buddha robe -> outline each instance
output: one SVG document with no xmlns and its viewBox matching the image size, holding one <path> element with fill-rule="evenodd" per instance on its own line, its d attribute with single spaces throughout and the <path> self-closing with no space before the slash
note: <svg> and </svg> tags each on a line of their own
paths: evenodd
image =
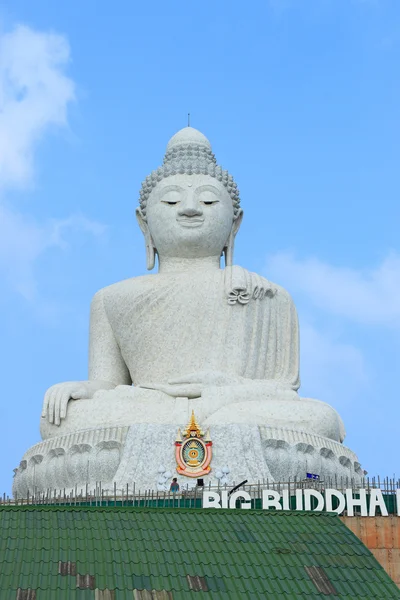
<svg viewBox="0 0 400 600">
<path fill-rule="evenodd" d="M 93 299 L 91 311 L 89 362 L 89 379 L 108 381 L 118 384 L 166 383 L 171 379 L 202 371 L 218 371 L 248 380 L 274 380 L 291 391 L 299 388 L 299 342 L 297 314 L 292 299 L 284 289 L 255 274 L 236 266 L 218 270 L 199 270 L 191 272 L 153 274 L 126 280 L 100 290 Z"/>
</svg>

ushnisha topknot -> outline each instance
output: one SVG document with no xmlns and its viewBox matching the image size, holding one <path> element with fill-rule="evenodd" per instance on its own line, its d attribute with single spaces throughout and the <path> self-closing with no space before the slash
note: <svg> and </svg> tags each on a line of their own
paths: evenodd
<svg viewBox="0 0 400 600">
<path fill-rule="evenodd" d="M 217 163 L 209 141 L 201 132 L 191 127 L 185 127 L 176 133 L 170 140 L 168 144 L 162 166 L 151 172 L 142 183 L 139 201 L 142 214 L 146 219 L 146 208 L 148 198 L 154 187 L 164 178 L 178 174 L 204 174 L 215 178 L 225 186 L 232 200 L 235 217 L 238 213 L 240 208 L 239 190 L 232 176 Z"/>
</svg>

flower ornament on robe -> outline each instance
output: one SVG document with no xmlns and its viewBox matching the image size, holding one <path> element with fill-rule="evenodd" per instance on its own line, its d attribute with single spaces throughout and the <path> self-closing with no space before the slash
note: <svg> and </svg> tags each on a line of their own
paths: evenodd
<svg viewBox="0 0 400 600">
<path fill-rule="evenodd" d="M 276 295 L 277 291 L 276 287 L 263 278 L 256 274 L 251 274 L 241 267 L 235 265 L 230 267 L 226 267 L 224 271 L 226 292 L 228 304 L 233 305 L 237 304 L 246 305 L 252 300 L 258 300 L 262 301 L 266 298 L 272 299 Z"/>
<path fill-rule="evenodd" d="M 234 304 L 238 303 L 243 305 L 247 304 L 250 300 L 250 294 L 246 289 L 240 288 L 236 288 L 232 290 L 232 291 L 228 293 L 228 303 L 233 305 Z"/>
</svg>

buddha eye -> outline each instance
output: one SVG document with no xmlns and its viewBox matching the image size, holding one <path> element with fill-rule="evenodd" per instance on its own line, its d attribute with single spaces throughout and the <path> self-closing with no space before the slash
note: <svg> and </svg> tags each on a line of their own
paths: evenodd
<svg viewBox="0 0 400 600">
<path fill-rule="evenodd" d="M 168 191 L 162 195 L 161 202 L 163 203 L 172 206 L 178 204 L 181 200 L 181 193 L 176 190 L 166 190 Z"/>
<path fill-rule="evenodd" d="M 201 192 L 198 197 L 199 201 L 204 205 L 211 205 L 215 204 L 219 202 L 219 198 L 218 197 L 213 191 L 209 190 L 206 189 Z"/>
</svg>

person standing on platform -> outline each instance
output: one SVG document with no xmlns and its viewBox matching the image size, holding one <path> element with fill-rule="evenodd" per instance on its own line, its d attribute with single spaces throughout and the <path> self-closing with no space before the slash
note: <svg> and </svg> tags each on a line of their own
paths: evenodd
<svg viewBox="0 0 400 600">
<path fill-rule="evenodd" d="M 173 493 L 179 492 L 180 488 L 179 484 L 177 480 L 177 478 L 173 478 L 172 482 L 170 486 L 170 491 Z"/>
</svg>

